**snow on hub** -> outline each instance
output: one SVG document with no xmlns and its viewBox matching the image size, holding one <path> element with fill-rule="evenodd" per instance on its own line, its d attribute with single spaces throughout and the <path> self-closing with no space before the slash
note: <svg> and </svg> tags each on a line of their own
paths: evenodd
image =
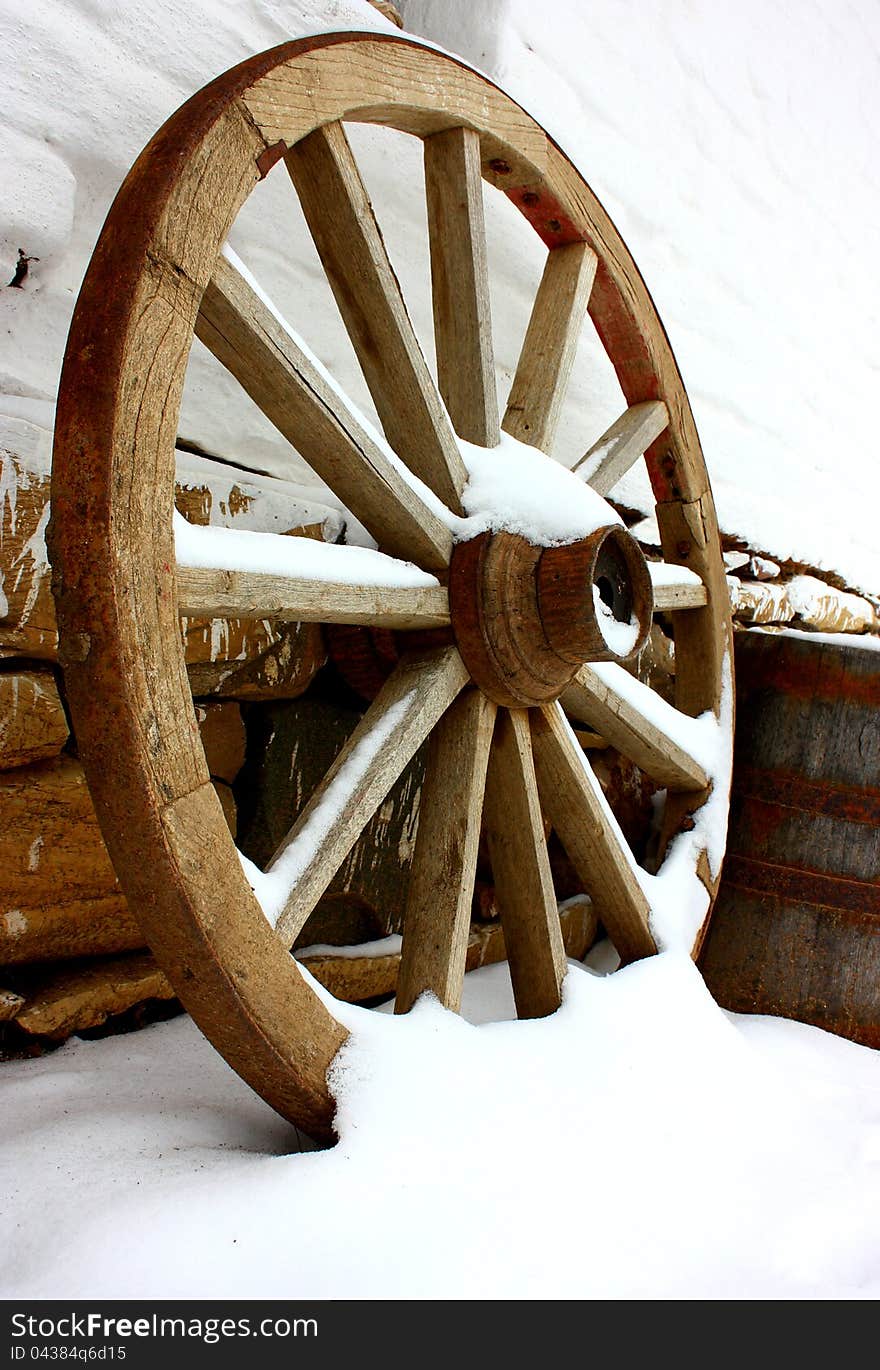
<svg viewBox="0 0 880 1370">
<path fill-rule="evenodd" d="M 475 682 L 491 700 L 506 707 L 527 707 L 549 703 L 558 697 L 582 664 L 591 661 L 623 661 L 641 649 L 650 630 L 653 608 L 652 586 L 645 559 L 635 540 L 620 525 L 608 525 L 573 543 L 545 549 L 511 532 L 485 532 L 456 546 L 451 562 L 449 588 L 452 625 L 459 651 Z"/>
</svg>

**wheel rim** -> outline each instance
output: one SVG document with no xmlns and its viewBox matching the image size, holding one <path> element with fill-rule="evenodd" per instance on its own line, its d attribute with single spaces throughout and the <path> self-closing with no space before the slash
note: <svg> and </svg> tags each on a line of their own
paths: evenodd
<svg viewBox="0 0 880 1370">
<path fill-rule="evenodd" d="M 461 437 L 491 447 L 499 436 L 489 343 L 479 178 L 509 195 L 551 250 L 502 425 L 513 436 L 547 449 L 563 398 L 576 335 L 587 308 L 614 367 L 629 409 L 589 479 L 604 496 L 641 442 L 667 562 L 688 566 L 705 588 L 675 618 L 677 709 L 690 716 L 720 710 L 730 615 L 708 480 L 692 415 L 669 345 L 630 254 L 575 168 L 510 97 L 462 64 L 394 35 L 341 34 L 286 44 L 240 65 L 195 96 L 158 133 L 131 171 L 112 208 L 79 296 L 59 388 L 50 535 L 63 664 L 76 733 L 103 832 L 128 899 L 179 996 L 227 1061 L 284 1115 L 316 1136 L 332 1134 L 327 1069 L 347 1033 L 301 974 L 246 879 L 209 779 L 192 708 L 178 629 L 178 610 L 206 579 L 182 569 L 176 578 L 172 528 L 175 435 L 187 355 L 194 329 L 284 432 L 292 410 L 309 427 L 313 463 L 388 552 L 442 573 L 452 554 L 452 534 L 360 432 L 342 434 L 349 466 L 337 459 L 341 432 L 351 416 L 275 393 L 252 365 L 274 326 L 246 279 L 219 254 L 235 215 L 258 180 L 284 158 L 304 208 L 392 448 L 456 515 L 467 476 L 451 424 Z M 431 734 L 398 991 L 401 1008 L 429 987 L 455 1007 L 462 975 L 482 806 L 507 941 L 518 1011 L 526 1017 L 557 1007 L 565 964 L 541 820 L 542 805 L 576 865 L 603 873 L 599 908 L 625 961 L 656 949 L 647 927 L 647 903 L 580 759 L 553 686 L 537 708 L 502 707 L 468 684 L 470 676 L 453 644 L 405 656 L 325 784 L 331 787 L 365 738 L 394 736 L 397 761 Z M 387 124 L 425 139 L 440 401 L 385 271 L 341 120 Z M 690 821 L 706 796 L 706 776 L 693 758 L 621 721 L 620 701 L 597 667 L 577 676 L 581 709 L 613 715 L 638 760 L 666 777 L 665 840 Z M 278 918 L 288 940 L 357 822 L 356 813 L 338 819 Z M 412 627 L 438 608 L 431 586 L 393 602 Z M 375 276 L 351 298 L 351 242 L 370 257 Z M 436 906 L 439 852 L 447 888 L 442 929 L 428 914 Z M 451 794 L 463 819 L 450 846 L 444 796 Z M 341 622 L 389 621 L 359 617 L 339 588 Z M 367 774 L 378 804 L 395 776 Z M 700 873 L 710 899 L 720 871 L 703 860 Z M 232 575 L 222 580 L 240 610 L 243 587 Z M 450 178 L 462 207 L 449 219 Z"/>
</svg>

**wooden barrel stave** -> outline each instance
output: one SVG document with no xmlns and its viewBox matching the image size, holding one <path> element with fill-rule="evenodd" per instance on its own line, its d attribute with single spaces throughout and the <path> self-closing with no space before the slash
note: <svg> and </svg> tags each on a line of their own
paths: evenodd
<svg viewBox="0 0 880 1370">
<path fill-rule="evenodd" d="M 722 1005 L 738 1011 L 778 1014 L 814 1024 L 869 1045 L 880 1046 L 880 653 L 862 647 L 750 632 L 736 636 L 737 730 L 728 852 L 719 897 L 700 963 L 709 987 Z"/>
</svg>

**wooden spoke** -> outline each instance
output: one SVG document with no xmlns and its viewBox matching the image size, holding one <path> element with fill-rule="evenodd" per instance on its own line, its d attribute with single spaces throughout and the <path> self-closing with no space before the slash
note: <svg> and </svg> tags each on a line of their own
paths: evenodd
<svg viewBox="0 0 880 1370">
<path fill-rule="evenodd" d="M 460 696 L 444 715 L 432 735 L 420 804 L 417 836 L 407 897 L 395 1012 L 407 1012 L 422 992 L 430 989 L 447 1008 L 459 1011 L 470 929 L 471 909 L 487 767 L 496 708 L 479 690 L 473 689 Z"/>
<path fill-rule="evenodd" d="M 196 327 L 197 335 L 251 396 L 261 410 L 370 531 L 384 549 L 429 569 L 441 569 L 448 563 L 452 544 L 450 530 L 424 502 L 386 451 L 370 435 L 359 418 L 300 341 L 231 262 L 221 256 L 204 295 Z"/>
<path fill-rule="evenodd" d="M 559 1006 L 566 962 L 539 801 L 529 730 L 529 716 L 527 710 L 503 710 L 498 719 L 489 765 L 484 808 L 484 822 L 518 1016 L 522 1018 L 541 1017 L 553 1012 Z"/>
<path fill-rule="evenodd" d="M 423 143 L 431 264 L 434 324 L 439 388 L 456 432 L 463 438 L 490 448 L 496 446 L 500 437 L 491 324 L 479 135 L 473 129 L 457 128 L 430 136 Z"/>
<path fill-rule="evenodd" d="M 599 916 L 624 963 L 653 953 L 657 950 L 648 923 L 649 907 L 635 872 L 635 864 L 619 827 L 558 703 L 532 712 L 532 738 L 536 773 L 542 806 L 592 899 Z"/>
<path fill-rule="evenodd" d="M 636 764 L 657 783 L 671 790 L 704 790 L 709 782 L 702 766 L 678 739 L 696 722 L 671 706 L 659 695 L 615 663 L 595 663 L 583 666 L 561 696 L 563 706 L 570 715 L 587 724 Z"/>
<path fill-rule="evenodd" d="M 290 890 L 275 926 L 286 946 L 292 945 L 315 905 L 362 830 L 423 741 L 469 678 L 456 648 L 448 647 L 404 658 L 383 687 L 273 857 L 268 872 L 289 883 Z"/>
<path fill-rule="evenodd" d="M 606 496 L 667 426 L 669 421 L 666 405 L 660 401 L 646 401 L 629 407 L 572 468 L 599 494 Z"/>
<path fill-rule="evenodd" d="M 284 157 L 317 249 L 390 444 L 406 463 L 455 513 L 462 513 L 459 497 L 467 478 L 455 436 L 418 343 L 365 188 L 341 124 L 334 122 L 317 129 L 291 149 Z"/>
<path fill-rule="evenodd" d="M 688 568 L 665 562 L 646 562 L 652 583 L 654 611 L 673 611 L 706 606 L 708 598 L 706 586 L 697 574 Z"/>
<path fill-rule="evenodd" d="M 597 255 L 583 242 L 574 242 L 549 252 L 520 355 L 502 426 L 511 435 L 544 451 L 551 449 L 575 355 L 579 335 L 587 309 L 597 266 Z"/>
<path fill-rule="evenodd" d="M 448 593 L 444 586 L 374 586 L 214 568 L 195 568 L 177 565 L 178 612 L 189 617 L 246 619 L 361 624 L 402 630 L 444 627 L 450 623 Z"/>
</svg>

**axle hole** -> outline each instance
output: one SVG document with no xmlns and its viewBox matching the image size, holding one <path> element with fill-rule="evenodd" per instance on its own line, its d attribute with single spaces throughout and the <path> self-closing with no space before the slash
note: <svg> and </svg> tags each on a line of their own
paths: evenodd
<svg viewBox="0 0 880 1370">
<path fill-rule="evenodd" d="M 624 550 L 618 544 L 613 534 L 605 539 L 599 551 L 594 576 L 594 583 L 602 602 L 611 612 L 614 619 L 621 623 L 629 623 L 633 610 L 632 588 Z"/>
</svg>

